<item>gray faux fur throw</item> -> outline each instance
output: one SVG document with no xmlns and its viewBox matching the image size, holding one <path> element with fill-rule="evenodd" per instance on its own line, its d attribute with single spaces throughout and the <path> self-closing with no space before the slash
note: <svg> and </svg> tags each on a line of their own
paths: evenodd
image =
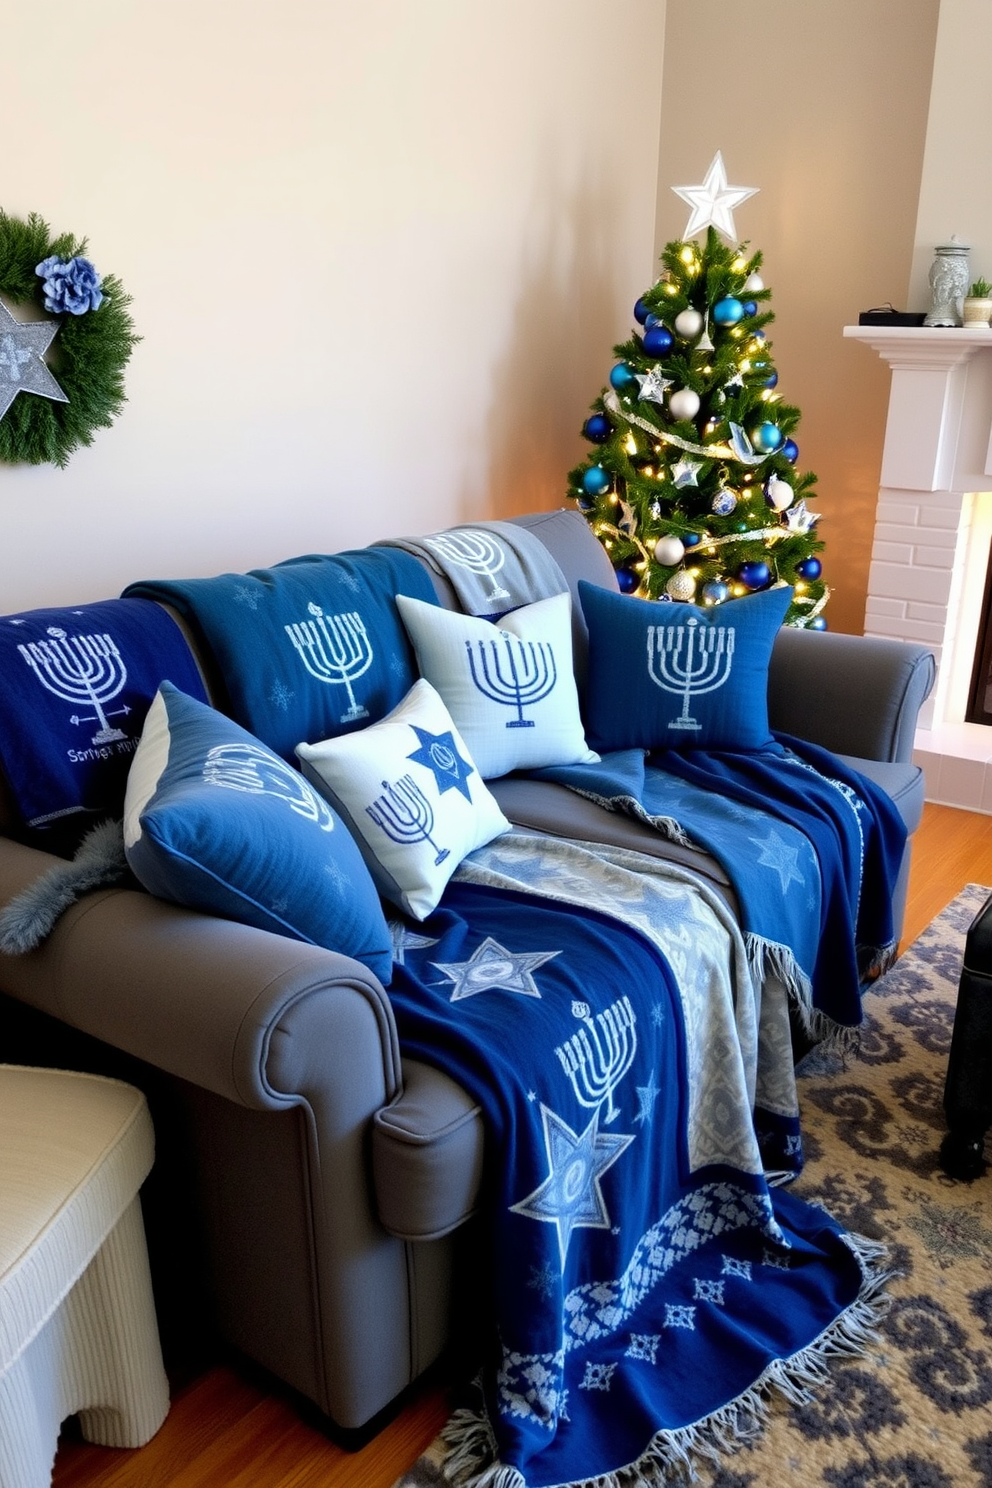
<svg viewBox="0 0 992 1488">
<path fill-rule="evenodd" d="M 51 931 L 57 919 L 82 894 L 97 887 L 122 880 L 127 872 L 121 821 L 107 821 L 91 829 L 83 839 L 73 859 L 53 866 L 13 899 L 0 913 L 0 951 L 16 955 L 35 949 Z"/>
</svg>

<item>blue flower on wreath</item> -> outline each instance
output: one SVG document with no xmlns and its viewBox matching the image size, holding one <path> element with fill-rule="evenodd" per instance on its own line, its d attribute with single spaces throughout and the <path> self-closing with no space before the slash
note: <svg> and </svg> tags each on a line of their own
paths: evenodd
<svg viewBox="0 0 992 1488">
<path fill-rule="evenodd" d="M 98 308 L 104 299 L 101 291 L 102 279 L 88 259 L 77 256 L 67 260 L 52 255 L 36 266 L 35 273 L 44 280 L 44 306 L 49 313 L 79 315 Z"/>
</svg>

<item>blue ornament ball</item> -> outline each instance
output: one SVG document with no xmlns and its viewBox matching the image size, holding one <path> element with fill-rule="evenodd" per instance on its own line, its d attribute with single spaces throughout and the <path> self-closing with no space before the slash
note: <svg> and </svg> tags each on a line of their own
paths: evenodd
<svg viewBox="0 0 992 1488">
<path fill-rule="evenodd" d="M 821 615 L 817 615 L 809 622 L 808 629 L 818 631 L 826 631 L 828 628 L 828 623 L 825 617 Z"/>
<path fill-rule="evenodd" d="M 701 596 L 706 605 L 717 605 L 724 602 L 728 598 L 729 588 L 723 581 L 715 580 L 702 585 Z"/>
<path fill-rule="evenodd" d="M 585 492 L 591 496 L 598 496 L 608 489 L 611 483 L 611 479 L 608 473 L 599 466 L 590 466 L 585 471 L 582 477 L 582 485 Z"/>
<path fill-rule="evenodd" d="M 752 300 L 748 300 L 743 303 L 744 312 L 747 317 L 755 316 L 758 312 L 758 305 L 756 301 Z"/>
<path fill-rule="evenodd" d="M 622 362 L 615 365 L 610 371 L 609 380 L 614 389 L 618 392 L 623 392 L 632 386 L 635 382 L 635 373 L 626 363 Z"/>
<path fill-rule="evenodd" d="M 662 323 L 657 323 L 645 331 L 643 342 L 645 354 L 652 356 L 659 356 L 665 354 L 671 347 L 674 339 L 671 332 Z"/>
<path fill-rule="evenodd" d="M 616 576 L 619 588 L 622 593 L 628 594 L 632 593 L 638 588 L 640 581 L 640 576 L 630 569 L 621 567 L 616 570 Z"/>
<path fill-rule="evenodd" d="M 756 591 L 764 588 L 769 584 L 771 576 L 769 565 L 763 561 L 759 560 L 742 563 L 738 569 L 737 576 L 742 584 L 751 591 Z"/>
<path fill-rule="evenodd" d="M 644 321 L 645 329 L 650 329 L 651 327 L 661 323 L 659 317 L 653 313 L 648 313 Z"/>
<path fill-rule="evenodd" d="M 715 303 L 713 307 L 713 319 L 717 325 L 732 325 L 737 323 L 744 317 L 745 311 L 744 306 L 740 300 L 732 296 L 723 298 Z"/>
<path fill-rule="evenodd" d="M 638 298 L 634 306 L 633 312 L 635 320 L 640 324 L 645 324 L 649 315 L 648 308 L 643 298 Z"/>
<path fill-rule="evenodd" d="M 801 560 L 796 566 L 796 571 L 799 576 L 808 580 L 814 580 L 819 577 L 822 571 L 822 565 L 819 559 L 814 556 Z"/>
<path fill-rule="evenodd" d="M 702 540 L 701 534 L 694 532 L 687 532 L 682 535 L 682 541 L 685 548 L 693 548 L 699 545 Z"/>
<path fill-rule="evenodd" d="M 585 438 L 591 442 L 599 444 L 604 442 L 609 436 L 612 431 L 612 426 L 610 422 L 603 414 L 596 413 L 589 416 L 583 426 L 582 432 Z"/>
<path fill-rule="evenodd" d="M 775 451 L 782 444 L 783 437 L 777 425 L 767 420 L 755 430 L 752 436 L 752 442 L 757 449 L 767 453 Z"/>
<path fill-rule="evenodd" d="M 782 447 L 782 453 L 791 463 L 795 464 L 799 456 L 799 447 L 791 438 L 787 438 Z"/>
<path fill-rule="evenodd" d="M 578 508 L 583 512 L 587 513 L 595 509 L 595 499 L 581 492 L 575 497 Z"/>
<path fill-rule="evenodd" d="M 773 388 L 777 385 L 779 379 L 776 371 L 773 371 L 764 381 L 764 387 Z"/>
</svg>

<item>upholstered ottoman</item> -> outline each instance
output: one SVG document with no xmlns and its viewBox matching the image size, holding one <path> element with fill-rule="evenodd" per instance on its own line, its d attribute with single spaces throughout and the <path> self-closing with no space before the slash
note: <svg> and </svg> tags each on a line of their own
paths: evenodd
<svg viewBox="0 0 992 1488">
<path fill-rule="evenodd" d="M 153 1128 L 143 1095 L 128 1084 L 91 1075 L 0 1064 L 0 1488 L 40 1488 L 49 1485 L 61 1421 L 78 1411 L 84 1437 L 107 1446 L 138 1447 L 159 1428 L 168 1410 L 168 1390 L 158 1338 L 138 1191 L 153 1162 Z"/>
<path fill-rule="evenodd" d="M 992 1121 L 992 897 L 988 899 L 967 931 L 944 1094 L 944 1106 L 949 1129 L 940 1150 L 940 1161 L 948 1175 L 969 1181 L 985 1172 L 984 1137 Z"/>
</svg>

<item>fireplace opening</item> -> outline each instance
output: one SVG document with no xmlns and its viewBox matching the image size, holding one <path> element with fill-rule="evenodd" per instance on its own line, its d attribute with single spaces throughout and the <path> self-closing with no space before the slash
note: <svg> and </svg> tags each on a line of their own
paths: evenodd
<svg viewBox="0 0 992 1488">
<path fill-rule="evenodd" d="M 965 718 L 965 722 L 992 725 L 992 556 L 987 567 L 971 682 Z"/>
</svg>

